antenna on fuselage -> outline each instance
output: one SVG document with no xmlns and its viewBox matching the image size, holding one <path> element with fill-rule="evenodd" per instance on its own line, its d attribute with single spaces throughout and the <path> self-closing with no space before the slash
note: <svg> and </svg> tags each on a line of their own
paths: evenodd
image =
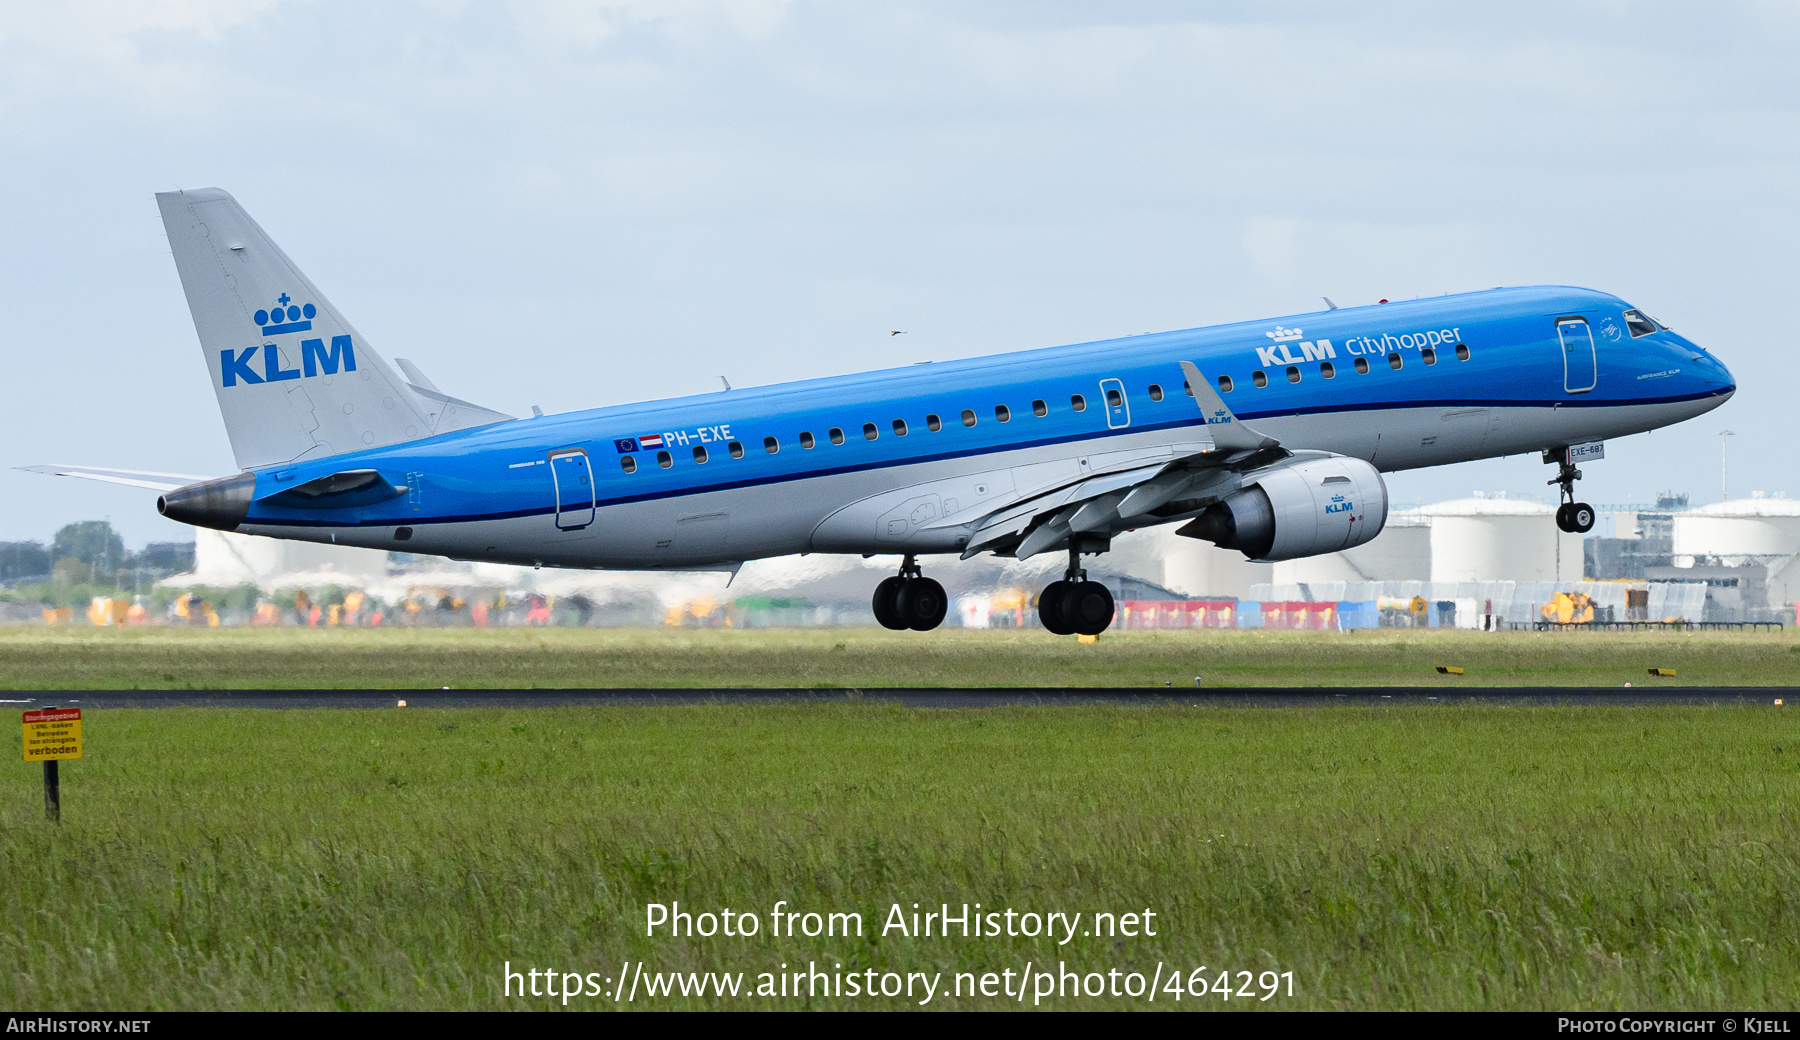
<svg viewBox="0 0 1800 1040">
<path fill-rule="evenodd" d="M 724 391 L 730 391 L 732 388 L 727 378 L 722 375 L 720 377 Z"/>
<path fill-rule="evenodd" d="M 1329 310 L 1335 310 L 1340 308 L 1327 296 L 1322 296 L 1321 299 L 1326 303 Z"/>
</svg>

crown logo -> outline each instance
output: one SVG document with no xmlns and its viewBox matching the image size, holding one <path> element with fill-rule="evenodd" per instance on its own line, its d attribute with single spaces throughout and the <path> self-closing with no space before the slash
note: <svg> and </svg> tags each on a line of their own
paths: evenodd
<svg viewBox="0 0 1800 1040">
<path fill-rule="evenodd" d="M 1265 333 L 1266 336 L 1279 343 L 1299 340 L 1303 334 L 1302 330 L 1298 328 L 1288 329 L 1278 325 L 1274 331 Z"/>
<path fill-rule="evenodd" d="M 298 331 L 309 331 L 312 327 L 311 319 L 316 316 L 317 310 L 314 304 L 308 303 L 301 306 L 292 305 L 290 296 L 284 292 L 276 301 L 276 305 L 267 310 L 258 309 L 252 316 L 265 336 Z"/>
</svg>

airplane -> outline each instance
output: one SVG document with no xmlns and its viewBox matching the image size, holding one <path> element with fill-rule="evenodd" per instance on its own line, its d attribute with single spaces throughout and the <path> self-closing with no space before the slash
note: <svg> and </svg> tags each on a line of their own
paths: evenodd
<svg viewBox="0 0 1800 1040">
<path fill-rule="evenodd" d="M 381 356 L 225 190 L 205 188 L 155 196 L 240 473 L 214 478 L 59 465 L 22 468 L 158 489 L 157 509 L 170 519 L 224 531 L 531 566 L 731 571 L 754 559 L 800 553 L 900 555 L 902 565 L 873 592 L 873 614 L 888 629 L 931 630 L 945 617 L 943 586 L 922 574 L 919 557 L 1067 553 L 1066 572 L 1038 595 L 1040 622 L 1054 634 L 1099 634 L 1114 618 L 1113 596 L 1081 564 L 1124 532 L 1160 525 L 1265 562 L 1343 551 L 1377 537 L 1388 515 L 1383 473 L 1535 451 L 1557 467 L 1562 530 L 1591 530 L 1595 511 L 1573 495 L 1581 461 L 1603 456 L 1603 441 L 1682 422 L 1724 404 L 1737 387 L 1720 360 L 1616 296 L 1579 287 L 1539 286 L 1495 289 L 1296 315 L 569 412 L 517 418 L 445 393 L 412 361 Z"/>
</svg>

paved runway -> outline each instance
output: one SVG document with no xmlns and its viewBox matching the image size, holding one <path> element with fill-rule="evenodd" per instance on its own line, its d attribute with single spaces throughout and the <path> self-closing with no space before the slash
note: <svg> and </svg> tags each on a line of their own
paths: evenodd
<svg viewBox="0 0 1800 1040">
<path fill-rule="evenodd" d="M 89 708 L 235 707 L 280 709 L 397 707 L 402 699 L 411 707 L 463 708 L 780 703 L 835 704 L 875 702 L 934 708 L 976 708 L 1020 705 L 1063 706 L 1084 704 L 1177 705 L 1251 707 L 1319 707 L 1331 705 L 1444 705 L 1463 704 L 1540 705 L 1773 704 L 1779 699 L 1800 708 L 1800 687 L 1488 687 L 1459 690 L 1420 687 L 1286 688 L 1225 687 L 1198 689 L 1141 688 L 943 689 L 870 688 L 861 690 L 775 689 L 362 690 L 222 690 L 0 691 L 0 707 L 32 709 L 50 705 Z"/>
</svg>

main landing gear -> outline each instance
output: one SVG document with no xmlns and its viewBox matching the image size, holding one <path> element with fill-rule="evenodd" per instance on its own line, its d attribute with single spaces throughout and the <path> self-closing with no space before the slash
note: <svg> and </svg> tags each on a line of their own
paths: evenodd
<svg viewBox="0 0 1800 1040">
<path fill-rule="evenodd" d="M 877 620 L 883 627 L 893 630 L 911 629 L 921 631 L 933 630 L 941 623 L 947 612 L 947 597 L 940 583 L 932 579 L 923 577 L 913 555 L 907 554 L 904 559 L 899 575 L 884 579 L 877 587 L 873 596 L 872 607 Z"/>
<path fill-rule="evenodd" d="M 1569 461 L 1569 448 L 1563 447 L 1543 452 L 1543 460 L 1547 463 L 1558 463 L 1559 475 L 1546 483 L 1561 486 L 1562 503 L 1556 513 L 1556 523 L 1560 530 L 1570 533 L 1586 533 L 1595 526 L 1596 517 L 1592 506 L 1586 503 L 1574 501 L 1574 482 L 1582 477 L 1582 472 Z"/>
<path fill-rule="evenodd" d="M 1109 627 L 1114 617 L 1115 607 L 1113 596 L 1104 585 L 1087 579 L 1086 571 L 1080 565 L 1079 539 L 1071 537 L 1069 566 L 1064 579 L 1050 583 L 1040 594 L 1038 608 L 1041 622 L 1046 629 L 1058 635 L 1078 634 L 1097 635 Z"/>
</svg>

